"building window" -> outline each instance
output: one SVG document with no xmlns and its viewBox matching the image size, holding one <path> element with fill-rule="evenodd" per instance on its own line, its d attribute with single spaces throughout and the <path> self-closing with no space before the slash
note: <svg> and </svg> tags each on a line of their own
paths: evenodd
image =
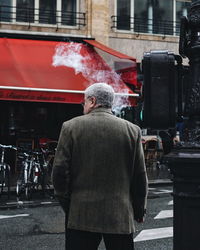
<svg viewBox="0 0 200 250">
<path fill-rule="evenodd" d="M 135 10 L 134 14 L 135 18 L 135 31 L 137 32 L 141 32 L 157 34 L 165 34 L 172 35 L 173 33 L 173 0 L 167 0 L 169 1 L 163 0 L 135 0 L 134 8 Z M 140 26 L 140 22 L 141 20 L 141 24 Z"/>
<path fill-rule="evenodd" d="M 62 24 L 65 25 L 76 25 L 76 10 L 77 6 L 76 5 L 76 1 L 72 0 L 65 1 L 67 0 L 62 0 Z"/>
<path fill-rule="evenodd" d="M 16 21 L 19 22 L 34 22 L 34 0 L 17 0 L 16 3 Z"/>
<path fill-rule="evenodd" d="M 77 2 L 80 0 L 0 0 L 0 21 L 7 22 L 22 22 L 48 24 L 71 25 L 69 26 L 81 25 L 85 25 L 85 14 L 77 11 Z"/>
<path fill-rule="evenodd" d="M 56 0 L 46 0 L 44 1 L 40 0 L 39 5 L 39 23 L 50 24 L 56 24 Z"/>
<path fill-rule="evenodd" d="M 176 22 L 180 22 L 181 17 L 183 16 L 187 16 L 191 5 L 191 2 L 186 2 L 179 0 L 177 0 L 176 3 Z M 178 33 L 179 33 L 180 27 L 180 23 L 178 26 L 177 24 L 176 31 Z"/>
<path fill-rule="evenodd" d="M 12 11 L 12 9 L 11 0 L 0 0 L 0 21 L 6 22 L 10 22 Z"/>
<path fill-rule="evenodd" d="M 190 7 L 191 1 L 187 0 L 116 0 L 117 8 L 115 23 L 112 27 L 116 27 L 119 30 L 130 30 L 136 32 L 142 33 L 159 34 L 172 35 L 176 35 L 178 31 L 180 21 L 180 17 L 184 15 L 186 16 Z"/>
<path fill-rule="evenodd" d="M 130 24 L 131 10 L 130 6 L 131 4 L 130 0 L 117 0 L 117 29 L 124 30 L 130 30 Z"/>
</svg>

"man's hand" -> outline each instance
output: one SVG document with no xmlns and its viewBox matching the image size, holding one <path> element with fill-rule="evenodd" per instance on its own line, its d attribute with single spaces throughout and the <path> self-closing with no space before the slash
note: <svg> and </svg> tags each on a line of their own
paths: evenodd
<svg viewBox="0 0 200 250">
<path fill-rule="evenodd" d="M 145 220 L 144 216 L 143 218 L 138 219 L 140 218 L 134 220 L 138 221 L 136 222 L 139 223 L 143 223 Z"/>
<path fill-rule="evenodd" d="M 144 209 L 144 211 L 143 216 L 137 217 L 134 218 L 137 223 L 143 223 L 145 220 L 146 213 L 146 209 Z"/>
</svg>

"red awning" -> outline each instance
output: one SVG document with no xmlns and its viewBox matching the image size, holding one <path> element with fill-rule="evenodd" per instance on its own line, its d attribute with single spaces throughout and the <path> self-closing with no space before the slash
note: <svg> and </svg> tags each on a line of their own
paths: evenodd
<svg viewBox="0 0 200 250">
<path fill-rule="evenodd" d="M 97 53 L 93 48 L 81 43 L 72 43 L 49 41 L 14 39 L 0 38 L 0 100 L 34 101 L 39 102 L 73 103 L 79 103 L 82 101 L 85 88 L 95 82 L 106 82 L 112 85 L 119 96 L 128 97 L 134 106 L 136 93 L 135 94 L 126 86 L 117 73 L 113 71 Z"/>
</svg>

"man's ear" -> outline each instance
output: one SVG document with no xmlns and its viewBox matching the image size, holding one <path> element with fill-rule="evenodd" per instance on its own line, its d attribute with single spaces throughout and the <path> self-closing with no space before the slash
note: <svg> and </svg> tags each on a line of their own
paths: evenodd
<svg viewBox="0 0 200 250">
<path fill-rule="evenodd" d="M 92 107 L 94 107 L 96 104 L 96 98 L 95 97 L 91 97 L 90 99 Z"/>
</svg>

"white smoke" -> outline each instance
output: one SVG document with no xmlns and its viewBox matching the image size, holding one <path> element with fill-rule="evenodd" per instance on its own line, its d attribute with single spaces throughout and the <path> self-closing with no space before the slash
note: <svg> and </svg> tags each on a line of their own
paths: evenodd
<svg viewBox="0 0 200 250">
<path fill-rule="evenodd" d="M 72 43 L 61 43 L 57 45 L 55 49 L 55 53 L 53 57 L 53 61 L 52 65 L 56 67 L 60 66 L 64 66 L 68 67 L 73 68 L 76 74 L 81 73 L 87 81 L 87 86 L 92 84 L 96 82 L 105 82 L 111 84 L 116 93 L 126 94 L 124 95 L 118 95 L 116 94 L 113 108 L 116 113 L 120 112 L 123 107 L 131 106 L 128 97 L 128 88 L 124 88 L 124 85 L 119 74 L 118 74 L 108 66 L 106 64 L 100 56 L 96 52 L 92 53 L 88 53 L 87 55 L 81 56 L 81 50 L 84 45 L 80 43 L 76 43 L 70 42 Z M 100 61 L 97 63 L 93 63 L 94 59 Z"/>
<path fill-rule="evenodd" d="M 80 53 L 81 45 L 82 44 L 75 43 L 71 43 L 66 45 L 65 43 L 62 43 L 57 46 L 56 47 L 55 53 L 53 57 L 53 61 L 52 65 L 56 67 L 59 66 L 64 66 L 73 68 L 75 70 L 75 74 L 82 73 L 84 70 L 84 66 L 82 62 L 84 58 L 83 57 Z"/>
</svg>

